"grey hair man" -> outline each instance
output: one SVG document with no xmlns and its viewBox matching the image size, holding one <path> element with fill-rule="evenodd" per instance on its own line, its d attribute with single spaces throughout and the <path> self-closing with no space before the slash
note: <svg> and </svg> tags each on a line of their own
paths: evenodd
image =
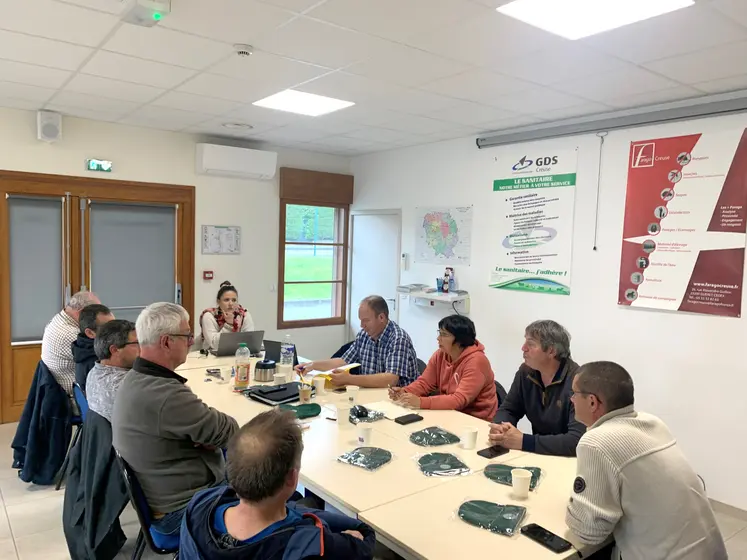
<svg viewBox="0 0 747 560">
<path fill-rule="evenodd" d="M 45 328 L 42 341 L 41 358 L 59 384 L 71 396 L 73 392 L 73 385 L 75 381 L 75 363 L 72 350 L 72 345 L 76 340 L 80 331 L 79 322 L 80 313 L 87 306 L 101 303 L 97 295 L 91 292 L 78 292 L 71 297 L 64 309 L 53 317 Z"/>
<path fill-rule="evenodd" d="M 238 429 L 238 424 L 233 418 L 206 405 L 185 384 L 187 380 L 174 371 L 185 361 L 194 339 L 186 309 L 172 303 L 154 303 L 141 312 L 135 324 L 141 353 L 119 387 L 116 395 L 112 417 L 113 445 L 136 473 L 154 517 L 153 528 L 162 534 L 177 535 L 187 503 L 197 491 L 223 483 L 225 479 L 224 457 L 221 450 Z"/>
<path fill-rule="evenodd" d="M 542 320 L 531 323 L 525 330 L 525 339 L 522 349 L 524 361 L 515 375 L 513 382 L 491 425 L 489 438 L 492 444 L 523 451 L 562 456 L 575 456 L 577 443 L 584 431 L 584 426 L 576 420 L 573 405 L 570 398 L 572 381 L 579 367 L 571 358 L 570 336 L 566 329 L 555 321 Z M 532 426 L 532 434 L 524 434 L 516 427 L 522 417 L 527 417 Z"/>
<path fill-rule="evenodd" d="M 684 560 L 727 560 L 727 554 L 724 543 L 702 483 L 679 448 L 676 440 L 662 420 L 652 415 L 634 411 L 634 381 L 625 369 L 614 362 L 594 362 L 582 366 L 573 381 L 573 399 L 577 417 L 588 429 L 577 446 L 577 473 L 565 522 L 582 543 L 592 545 L 603 543 L 612 533 L 617 544 L 612 558 L 630 560 L 662 560 L 672 558 Z"/>
<path fill-rule="evenodd" d="M 136 359 L 139 355 L 139 345 L 135 328 L 135 324 L 127 320 L 113 320 L 98 327 L 94 341 L 94 348 L 98 361 L 88 374 L 86 393 L 89 408 L 111 422 L 114 403 L 118 389 L 127 374 L 133 366 Z"/>
</svg>

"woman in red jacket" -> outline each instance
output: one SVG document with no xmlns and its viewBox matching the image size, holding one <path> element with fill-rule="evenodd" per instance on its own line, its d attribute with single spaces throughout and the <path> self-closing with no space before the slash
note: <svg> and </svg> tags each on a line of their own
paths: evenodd
<svg viewBox="0 0 747 560">
<path fill-rule="evenodd" d="M 484 420 L 492 420 L 498 408 L 498 404 L 493 372 L 483 346 L 476 338 L 475 324 L 468 318 L 460 315 L 451 315 L 441 320 L 438 325 L 439 330 L 437 340 L 439 349 L 432 355 L 423 373 L 416 381 L 404 388 L 390 388 L 389 393 L 390 398 L 399 404 L 413 408 L 445 410 L 457 410 Z"/>
</svg>

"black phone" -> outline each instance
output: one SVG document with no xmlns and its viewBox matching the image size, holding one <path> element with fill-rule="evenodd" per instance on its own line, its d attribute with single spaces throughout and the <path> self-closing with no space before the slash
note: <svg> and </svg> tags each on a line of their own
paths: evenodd
<svg viewBox="0 0 747 560">
<path fill-rule="evenodd" d="M 395 418 L 395 422 L 401 425 L 405 425 L 413 423 L 419 421 L 423 420 L 423 417 L 417 414 L 412 413 Z"/>
<path fill-rule="evenodd" d="M 510 450 L 499 445 L 494 445 L 494 446 L 487 448 L 477 452 L 478 455 L 487 459 L 492 459 L 508 453 Z"/>
<path fill-rule="evenodd" d="M 566 540 L 544 528 L 539 525 L 532 523 L 521 528 L 521 533 L 556 553 L 566 552 L 572 548 L 572 544 Z"/>
</svg>

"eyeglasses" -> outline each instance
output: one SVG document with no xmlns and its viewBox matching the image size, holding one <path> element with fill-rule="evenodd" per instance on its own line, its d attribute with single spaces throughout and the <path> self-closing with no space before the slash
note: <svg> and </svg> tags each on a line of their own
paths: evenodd
<svg viewBox="0 0 747 560">
<path fill-rule="evenodd" d="M 447 338 L 450 336 L 454 336 L 450 333 L 445 331 L 438 330 L 437 333 L 437 337 L 440 338 Z"/>
<path fill-rule="evenodd" d="M 595 393 L 580 391 L 575 391 L 571 390 L 570 394 L 570 398 L 574 398 L 577 395 L 590 395 L 595 396 L 597 400 L 601 403 L 602 401 Z"/>
<path fill-rule="evenodd" d="M 130 345 L 139 345 L 139 341 L 129 341 L 131 342 L 127 342 L 121 345 L 120 348 L 123 348 Z"/>
<path fill-rule="evenodd" d="M 175 337 L 187 338 L 189 344 L 192 344 L 194 341 L 194 334 L 191 332 L 185 334 L 181 333 L 173 333 L 168 335 L 168 336 Z"/>
</svg>

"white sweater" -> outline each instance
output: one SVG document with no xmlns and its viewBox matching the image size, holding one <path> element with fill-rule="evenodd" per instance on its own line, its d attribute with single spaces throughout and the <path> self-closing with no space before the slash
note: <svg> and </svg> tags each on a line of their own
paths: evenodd
<svg viewBox="0 0 747 560">
<path fill-rule="evenodd" d="M 584 544 L 600 544 L 612 533 L 622 560 L 724 560 L 728 558 L 724 543 L 701 482 L 678 447 L 676 441 L 665 424 L 655 416 L 636 412 L 632 406 L 609 413 L 601 418 L 582 436 L 577 448 L 577 476 L 566 516 L 566 523 Z"/>
</svg>

